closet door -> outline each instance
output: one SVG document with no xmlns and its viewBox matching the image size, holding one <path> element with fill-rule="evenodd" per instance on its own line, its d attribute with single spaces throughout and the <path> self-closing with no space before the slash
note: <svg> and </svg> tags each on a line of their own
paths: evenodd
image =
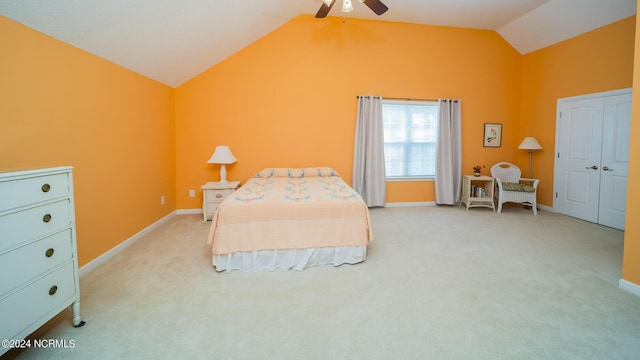
<svg viewBox="0 0 640 360">
<path fill-rule="evenodd" d="M 603 98 L 591 98 L 560 103 L 557 128 L 555 199 L 556 211 L 571 216 L 592 222 L 598 222 L 598 217 L 600 178 L 600 167 L 602 140 L 602 131 L 604 104 Z"/>
<path fill-rule="evenodd" d="M 602 149 L 600 199 L 598 222 L 603 225 L 623 230 L 625 226 L 628 162 L 629 155 L 631 108 L 631 94 L 605 97 Z"/>
<path fill-rule="evenodd" d="M 625 224 L 630 123 L 631 115 L 631 90 L 625 90 L 599 94 L 595 94 L 559 100 L 558 105 L 554 192 L 555 190 L 554 207 L 555 211 L 588 221 L 623 230 Z"/>
</svg>

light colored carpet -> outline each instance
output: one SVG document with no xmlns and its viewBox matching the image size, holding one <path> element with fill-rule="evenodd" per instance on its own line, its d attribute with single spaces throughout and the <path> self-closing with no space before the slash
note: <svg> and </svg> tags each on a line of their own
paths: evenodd
<svg viewBox="0 0 640 360">
<path fill-rule="evenodd" d="M 65 311 L 36 333 L 39 338 L 75 340 L 74 349 L 31 349 L 18 354 L 19 359 L 521 359 L 640 359 L 640 298 L 617 287 L 622 271 L 623 232 L 541 210 L 538 217 L 519 207 L 506 207 L 501 215 L 485 208 L 423 207 L 371 209 L 375 239 L 369 248 L 367 262 L 356 265 L 314 267 L 302 271 L 217 274 L 210 264 L 210 252 L 205 240 L 210 226 L 198 215 L 177 215 L 81 279 L 81 310 L 86 327 L 72 328 L 70 311 Z"/>
</svg>

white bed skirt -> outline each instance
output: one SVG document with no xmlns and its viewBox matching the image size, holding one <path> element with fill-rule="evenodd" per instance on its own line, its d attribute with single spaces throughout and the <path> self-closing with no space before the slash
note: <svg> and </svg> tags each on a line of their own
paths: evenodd
<svg viewBox="0 0 640 360">
<path fill-rule="evenodd" d="M 331 265 L 338 266 L 344 264 L 355 264 L 365 261 L 367 246 L 351 246 L 347 247 L 330 247 L 302 249 L 278 250 L 269 250 L 238 252 L 230 254 L 212 255 L 212 263 L 218 272 L 224 271 L 228 273 L 234 270 L 239 270 L 243 272 L 257 272 L 263 270 L 274 271 L 278 269 L 285 270 L 294 269 L 299 271 L 305 268 L 322 265 Z"/>
</svg>

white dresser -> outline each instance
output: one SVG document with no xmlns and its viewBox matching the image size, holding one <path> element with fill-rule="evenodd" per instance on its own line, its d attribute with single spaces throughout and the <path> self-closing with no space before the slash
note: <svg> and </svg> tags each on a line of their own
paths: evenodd
<svg viewBox="0 0 640 360">
<path fill-rule="evenodd" d="M 78 327 L 84 324 L 80 317 L 79 306 L 79 286 L 72 173 L 72 167 L 58 167 L 0 174 L 0 340 L 23 339 L 67 307 L 71 305 L 74 326 Z M 0 347 L 0 355 L 11 348 Z"/>
</svg>

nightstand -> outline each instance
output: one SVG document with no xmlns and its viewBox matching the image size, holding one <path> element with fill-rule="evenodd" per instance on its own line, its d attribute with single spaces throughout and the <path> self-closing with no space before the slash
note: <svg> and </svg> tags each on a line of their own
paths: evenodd
<svg viewBox="0 0 640 360">
<path fill-rule="evenodd" d="M 217 208 L 225 198 L 234 192 L 238 187 L 241 181 L 228 181 L 224 182 L 209 182 L 200 187 L 203 191 L 203 216 L 205 222 L 212 219 Z"/>
</svg>

